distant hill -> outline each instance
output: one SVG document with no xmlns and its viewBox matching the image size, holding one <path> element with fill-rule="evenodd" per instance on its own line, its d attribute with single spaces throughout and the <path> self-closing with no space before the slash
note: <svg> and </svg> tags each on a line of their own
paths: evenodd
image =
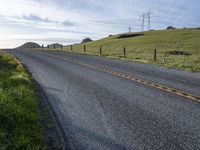
<svg viewBox="0 0 200 150">
<path fill-rule="evenodd" d="M 28 42 L 19 47 L 17 48 L 40 48 L 42 47 L 38 44 L 33 42 Z"/>
<path fill-rule="evenodd" d="M 81 43 L 85 43 L 93 41 L 93 40 L 89 38 L 84 38 L 86 39 L 83 39 Z"/>
</svg>

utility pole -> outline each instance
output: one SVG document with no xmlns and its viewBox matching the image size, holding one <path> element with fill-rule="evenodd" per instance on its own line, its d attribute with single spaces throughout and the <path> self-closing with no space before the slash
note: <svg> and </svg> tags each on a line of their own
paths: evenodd
<svg viewBox="0 0 200 150">
<path fill-rule="evenodd" d="M 129 26 L 129 32 L 130 34 L 132 29 L 131 26 Z"/>
<path fill-rule="evenodd" d="M 140 17 L 142 17 L 142 21 L 141 30 L 144 31 L 144 24 L 145 18 L 146 16 L 144 12 Z"/>
</svg>

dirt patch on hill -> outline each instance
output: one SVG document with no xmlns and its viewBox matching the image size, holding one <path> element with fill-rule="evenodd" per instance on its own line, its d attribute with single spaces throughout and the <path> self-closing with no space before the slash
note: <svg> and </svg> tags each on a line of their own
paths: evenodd
<svg viewBox="0 0 200 150">
<path fill-rule="evenodd" d="M 125 38 L 131 38 L 141 36 L 145 35 L 143 34 L 123 34 L 117 37 L 118 39 Z"/>
</svg>

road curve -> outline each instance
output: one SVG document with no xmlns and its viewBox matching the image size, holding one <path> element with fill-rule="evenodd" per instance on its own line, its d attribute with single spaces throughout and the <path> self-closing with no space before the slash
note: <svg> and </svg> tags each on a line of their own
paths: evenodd
<svg viewBox="0 0 200 150">
<path fill-rule="evenodd" d="M 63 131 L 67 138 L 65 142 L 69 144 L 70 149 L 82 150 L 83 149 L 89 150 L 98 149 L 121 150 L 125 149 L 144 150 L 148 149 L 169 150 L 196 150 L 200 149 L 200 103 L 198 99 L 200 96 L 200 74 L 188 73 L 171 69 L 167 69 L 151 65 L 147 65 L 114 60 L 98 57 L 59 52 L 50 52 L 27 50 L 21 50 L 7 50 L 12 53 L 24 63 L 35 78 L 42 88 L 52 106 L 57 118 L 63 129 Z M 125 78 L 125 76 L 142 80 L 146 82 L 153 83 L 164 86 L 171 89 L 176 89 L 179 91 L 188 93 L 197 98 L 196 100 L 189 97 L 185 97 L 173 92 L 167 91 L 142 83 L 131 80 Z M 105 70 L 121 73 L 124 77 L 107 72 Z M 97 66 L 104 69 L 94 69 Z"/>
</svg>

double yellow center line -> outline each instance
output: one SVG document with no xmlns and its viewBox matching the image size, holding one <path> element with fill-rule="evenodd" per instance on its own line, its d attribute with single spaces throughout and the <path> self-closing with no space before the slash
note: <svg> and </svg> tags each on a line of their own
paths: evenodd
<svg viewBox="0 0 200 150">
<path fill-rule="evenodd" d="M 120 72 L 118 72 L 108 69 L 95 65 L 86 64 L 81 62 L 74 61 L 69 59 L 57 57 L 57 56 L 48 55 L 48 54 L 41 53 L 39 54 L 55 58 L 63 61 L 72 63 L 92 69 L 94 69 L 103 72 L 111 74 L 115 76 L 116 76 L 129 80 L 145 85 L 151 87 L 164 91 L 170 93 L 177 95 L 181 97 L 200 102 L 200 96 L 195 95 L 184 91 L 169 87 L 156 83 L 152 82 L 137 78 L 133 76 L 128 75 Z"/>
</svg>

